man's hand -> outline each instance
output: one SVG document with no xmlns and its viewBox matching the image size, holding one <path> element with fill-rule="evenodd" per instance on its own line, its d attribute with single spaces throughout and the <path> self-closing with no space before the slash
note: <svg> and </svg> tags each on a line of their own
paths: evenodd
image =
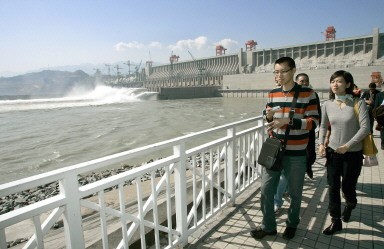
<svg viewBox="0 0 384 249">
<path fill-rule="evenodd" d="M 272 110 L 272 108 L 268 107 L 266 109 L 266 116 L 267 120 L 272 120 L 274 115 L 275 111 Z"/>
<path fill-rule="evenodd" d="M 274 118 L 276 119 L 272 119 L 274 120 L 266 125 L 268 126 L 268 131 L 270 131 L 276 128 L 281 128 L 283 126 L 288 124 L 290 120 L 289 118 Z"/>
</svg>

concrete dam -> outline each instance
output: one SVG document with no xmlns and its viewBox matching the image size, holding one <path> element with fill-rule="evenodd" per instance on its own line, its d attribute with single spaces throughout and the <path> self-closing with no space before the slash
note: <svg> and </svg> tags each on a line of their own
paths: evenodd
<svg viewBox="0 0 384 249">
<path fill-rule="evenodd" d="M 274 86 L 273 75 L 274 61 L 281 57 L 288 56 L 295 60 L 298 73 L 307 73 L 310 78 L 310 82 L 314 89 L 328 91 L 329 87 L 329 78 L 334 71 L 341 70 L 349 71 L 354 76 L 355 82 L 361 89 L 367 89 L 370 82 L 372 72 L 384 72 L 384 33 L 380 33 L 378 28 L 374 28 L 372 34 L 340 39 L 330 39 L 314 43 L 302 44 L 266 49 L 257 49 L 253 40 L 245 43 L 246 47 L 235 54 L 226 54 L 222 46 L 216 46 L 216 56 L 196 59 L 191 55 L 194 60 L 178 61 L 178 56 L 171 56 L 169 64 L 157 66 L 153 66 L 151 61 L 146 62 L 145 66 L 136 76 L 135 86 L 139 85 L 151 91 L 159 92 L 160 96 L 165 99 L 222 96 L 227 96 L 240 91 L 250 93 L 256 93 L 252 96 L 268 91 Z"/>
</svg>

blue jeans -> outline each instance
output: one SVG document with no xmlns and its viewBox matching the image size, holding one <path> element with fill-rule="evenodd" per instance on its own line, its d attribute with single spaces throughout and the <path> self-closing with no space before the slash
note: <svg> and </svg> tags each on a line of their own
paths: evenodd
<svg viewBox="0 0 384 249">
<path fill-rule="evenodd" d="M 287 191 L 287 187 L 288 183 L 287 179 L 282 172 L 280 176 L 280 178 L 277 190 L 275 195 L 274 196 L 274 206 L 276 207 L 280 207 L 282 206 L 284 202 L 283 197 L 284 193 Z"/>
<path fill-rule="evenodd" d="M 263 219 L 260 227 L 265 231 L 270 232 L 275 231 L 277 227 L 274 210 L 274 195 L 276 192 L 280 178 L 281 173 L 283 173 L 288 181 L 288 185 L 291 202 L 288 212 L 288 218 L 286 222 L 288 227 L 297 228 L 300 221 L 300 211 L 304 179 L 306 168 L 306 156 L 284 156 L 282 162 L 283 169 L 282 172 L 269 170 L 263 167 L 261 190 L 261 207 L 263 215 Z"/>
</svg>

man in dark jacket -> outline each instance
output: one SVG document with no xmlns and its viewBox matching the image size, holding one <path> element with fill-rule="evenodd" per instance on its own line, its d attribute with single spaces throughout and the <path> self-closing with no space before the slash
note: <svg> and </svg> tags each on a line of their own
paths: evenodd
<svg viewBox="0 0 384 249">
<path fill-rule="evenodd" d="M 373 129 L 374 119 L 372 111 L 373 111 L 375 104 L 376 95 L 380 93 L 381 92 L 376 89 L 376 84 L 373 82 L 369 84 L 369 90 L 364 92 L 361 96 L 361 98 L 365 100 L 366 104 L 367 104 L 370 122 L 370 130 L 373 135 Z"/>
<path fill-rule="evenodd" d="M 374 107 L 374 109 L 381 107 L 379 106 L 384 106 L 384 92 L 381 92 L 376 95 L 376 97 Z M 377 127 L 378 126 L 380 130 L 381 144 L 381 149 L 384 150 L 384 127 L 378 122 L 381 122 L 381 120 L 377 119 L 378 123 Z"/>
</svg>

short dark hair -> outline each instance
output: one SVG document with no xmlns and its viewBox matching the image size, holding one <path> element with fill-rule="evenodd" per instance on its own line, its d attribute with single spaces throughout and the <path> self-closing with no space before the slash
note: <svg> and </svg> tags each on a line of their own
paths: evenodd
<svg viewBox="0 0 384 249">
<path fill-rule="evenodd" d="M 280 64 L 287 63 L 290 68 L 296 68 L 295 61 L 290 57 L 282 57 L 280 58 L 275 61 L 275 65 L 278 64 Z"/>
<path fill-rule="evenodd" d="M 295 80 L 297 81 L 299 77 L 303 76 L 307 78 L 309 81 L 309 76 L 305 73 L 300 73 L 296 75 Z"/>
<path fill-rule="evenodd" d="M 372 81 L 369 85 L 369 89 L 376 89 L 376 84 L 373 82 Z"/>
<path fill-rule="evenodd" d="M 330 78 L 330 82 L 332 82 L 335 78 L 339 77 L 343 77 L 346 82 L 346 83 L 350 83 L 350 85 L 347 89 L 346 87 L 346 94 L 350 94 L 354 96 L 355 96 L 353 92 L 354 86 L 355 86 L 354 81 L 352 74 L 348 72 L 343 70 L 339 70 L 332 74 Z M 333 93 L 331 87 L 330 90 L 329 95 L 330 99 L 335 99 L 335 94 Z"/>
</svg>

